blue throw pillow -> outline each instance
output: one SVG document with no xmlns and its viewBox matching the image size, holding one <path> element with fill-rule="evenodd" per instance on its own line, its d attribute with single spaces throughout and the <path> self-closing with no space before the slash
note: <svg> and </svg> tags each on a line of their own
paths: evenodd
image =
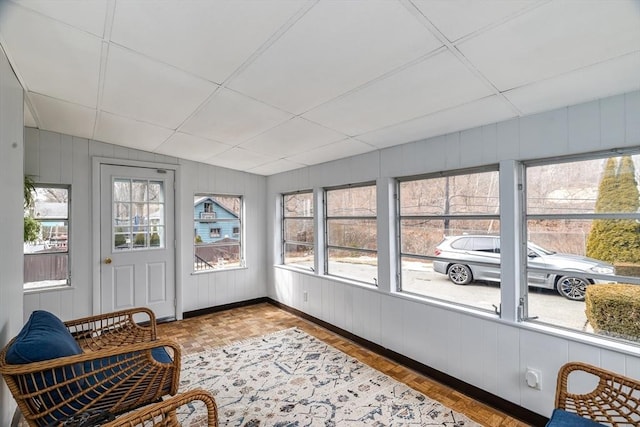
<svg viewBox="0 0 640 427">
<path fill-rule="evenodd" d="M 603 425 L 588 419 L 580 416 L 574 413 L 568 412 L 558 408 L 553 410 L 552 416 L 546 426 L 547 427 L 602 427 Z"/>
<path fill-rule="evenodd" d="M 51 313 L 41 310 L 37 310 L 32 313 L 29 319 L 20 332 L 13 343 L 8 350 L 6 356 L 7 363 L 12 364 L 23 364 L 80 354 L 83 352 L 73 337 L 60 319 Z"/>
</svg>

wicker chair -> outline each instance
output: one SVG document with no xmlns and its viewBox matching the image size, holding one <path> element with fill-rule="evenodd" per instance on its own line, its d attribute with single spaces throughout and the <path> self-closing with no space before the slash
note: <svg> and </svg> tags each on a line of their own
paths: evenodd
<svg viewBox="0 0 640 427">
<path fill-rule="evenodd" d="M 48 427 L 61 427 L 95 425 L 103 427 L 180 427 L 176 410 L 185 405 L 194 406 L 194 402 L 200 401 L 205 407 L 206 427 L 218 427 L 217 412 L 217 407 L 214 399 L 211 394 L 201 389 L 194 389 L 169 398 L 163 401 L 149 405 L 115 418 L 106 414 L 94 411 L 84 414 L 79 414 L 69 419 L 53 424 Z M 202 425 L 203 419 L 198 421 L 198 425 Z"/>
<path fill-rule="evenodd" d="M 555 403 L 557 409 L 572 413 L 596 422 L 617 426 L 640 426 L 640 381 L 626 377 L 610 371 L 581 362 L 570 362 L 561 367 L 558 374 Z M 598 382 L 594 390 L 584 394 L 576 394 L 568 391 L 569 375 L 574 372 L 582 372 L 591 374 L 597 377 Z M 548 426 L 553 426 L 553 416 Z"/>
<path fill-rule="evenodd" d="M 210 393 L 200 389 L 195 389 L 190 391 L 178 394 L 162 402 L 146 406 L 130 413 L 117 418 L 116 420 L 102 425 L 102 427 L 135 427 L 139 426 L 152 427 L 180 427 L 176 414 L 176 410 L 183 405 L 191 404 L 196 401 L 202 401 L 206 407 L 207 421 L 207 427 L 218 427 L 217 411 L 217 407 L 214 399 Z"/>
<path fill-rule="evenodd" d="M 156 340 L 155 319 L 153 313 L 145 309 L 133 309 L 70 321 L 64 324 L 81 349 L 79 354 L 28 363 L 11 364 L 7 362 L 7 354 L 17 337 L 11 340 L 0 353 L 0 371 L 26 421 L 32 427 L 42 427 L 76 414 L 91 410 L 120 414 L 150 403 L 160 401 L 163 396 L 176 394 L 179 382 L 181 348 L 171 340 Z M 144 315 L 148 318 L 148 325 L 140 325 L 133 319 Z"/>
</svg>

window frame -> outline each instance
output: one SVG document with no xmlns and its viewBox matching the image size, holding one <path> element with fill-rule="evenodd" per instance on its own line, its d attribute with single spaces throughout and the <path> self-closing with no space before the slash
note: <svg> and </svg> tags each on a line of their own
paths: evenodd
<svg viewBox="0 0 640 427">
<path fill-rule="evenodd" d="M 66 276 L 66 283 L 59 283 L 48 285 L 37 286 L 37 282 L 23 282 L 23 292 L 34 292 L 59 288 L 67 288 L 72 286 L 72 263 L 71 254 L 72 220 L 71 216 L 72 212 L 72 193 L 70 184 L 51 184 L 38 182 L 34 182 L 33 186 L 36 191 L 40 188 L 63 189 L 67 191 L 67 211 L 66 218 L 58 217 L 40 219 L 33 217 L 32 218 L 40 223 L 53 220 L 62 221 L 66 221 L 67 228 L 66 251 L 57 254 L 66 254 L 67 261 Z M 23 253 L 23 267 L 29 257 L 51 256 L 51 253 Z M 35 284 L 27 287 L 27 283 Z"/>
<path fill-rule="evenodd" d="M 598 213 L 594 212 L 586 213 L 529 213 L 527 172 L 527 168 L 549 165 L 560 165 L 592 160 L 601 160 L 605 162 L 612 158 L 617 158 L 625 156 L 640 156 L 640 147 L 603 151 L 540 159 L 536 159 L 519 162 L 522 171 L 523 195 L 521 204 L 522 214 L 522 223 L 519 231 L 524 245 L 529 241 L 529 223 L 533 220 L 587 220 L 591 221 L 607 219 L 622 220 L 635 220 L 640 223 L 640 210 L 634 213 Z M 534 317 L 529 317 L 530 291 L 528 287 L 524 286 L 521 300 L 523 316 L 517 320 L 520 324 L 532 326 L 536 325 L 583 335 L 586 340 L 599 340 L 637 347 L 640 343 L 632 341 L 624 337 L 598 333 L 594 331 L 580 330 L 555 324 L 540 318 L 533 313 Z M 587 278 L 640 286 L 640 277 L 618 275 L 617 271 L 612 275 L 589 272 Z M 526 251 L 520 266 L 525 279 L 530 272 L 537 273 L 548 273 L 560 275 L 565 275 L 571 270 L 561 270 L 549 268 L 531 268 L 526 261 Z M 553 291 L 560 298 L 564 298 L 554 287 Z M 574 302 L 585 304 L 584 300 Z M 600 177 L 598 185 L 602 182 Z"/>
<path fill-rule="evenodd" d="M 280 223 L 281 229 L 280 264 L 292 268 L 300 269 L 306 271 L 314 271 L 314 267 L 310 267 L 308 268 L 301 265 L 291 264 L 286 263 L 286 248 L 288 244 L 292 244 L 309 247 L 313 250 L 313 261 L 312 263 L 315 267 L 316 255 L 316 243 L 317 241 L 315 227 L 313 233 L 313 239 L 312 243 L 302 242 L 295 240 L 287 240 L 286 236 L 287 224 L 287 220 L 309 220 L 315 226 L 316 210 L 314 206 L 315 192 L 311 189 L 309 190 L 298 190 L 298 191 L 282 193 L 280 199 L 280 205 L 282 214 Z M 311 206 L 312 216 L 287 216 L 285 206 L 286 205 L 285 200 L 288 196 L 298 195 L 301 194 L 310 194 L 311 200 L 312 208 Z"/>
<path fill-rule="evenodd" d="M 246 268 L 245 242 L 243 240 L 245 235 L 244 230 L 245 200 L 244 195 L 234 194 L 227 194 L 216 192 L 198 192 L 193 195 L 194 204 L 192 208 L 194 225 L 194 238 L 192 246 L 193 250 L 192 257 L 193 261 L 192 274 L 202 274 Z M 198 247 L 207 244 L 206 242 L 197 243 L 198 229 L 198 223 L 207 223 L 206 227 L 209 231 L 207 235 L 209 239 L 223 239 L 222 226 L 214 227 L 210 224 L 217 223 L 237 223 L 238 234 L 229 233 L 229 237 L 237 237 L 238 242 L 226 242 L 224 246 L 237 246 L 238 261 L 227 267 L 226 262 L 213 264 L 208 262 L 198 262 L 196 251 Z M 214 200 L 219 197 L 222 198 L 237 198 L 239 206 L 238 218 L 221 218 L 216 212 L 211 202 L 212 210 L 211 212 L 202 211 L 208 214 L 204 218 L 196 214 L 195 207 L 195 202 L 197 198 L 209 198 Z M 220 237 L 210 237 L 211 229 L 220 228 Z M 210 202 L 203 202 L 203 210 L 205 205 Z M 198 269 L 196 265 L 205 265 Z M 236 227 L 232 225 L 232 230 Z M 216 245 L 213 241 L 212 245 Z"/>
<path fill-rule="evenodd" d="M 366 181 L 368 182 L 357 183 L 328 187 L 323 188 L 323 227 L 324 231 L 323 242 L 323 251 L 324 261 L 323 270 L 325 275 L 369 286 L 378 287 L 378 274 L 379 260 L 378 262 L 379 249 L 376 242 L 376 249 L 357 248 L 334 245 L 329 244 L 329 234 L 330 230 L 329 223 L 330 220 L 359 220 L 374 221 L 376 226 L 376 240 L 378 239 L 378 210 L 376 201 L 376 212 L 375 216 L 366 216 L 362 215 L 356 216 L 328 216 L 328 193 L 332 191 L 357 188 L 372 187 L 377 198 L 377 193 L 378 187 L 376 181 Z M 373 282 L 369 282 L 350 277 L 333 274 L 329 272 L 329 264 L 330 258 L 329 253 L 331 249 L 351 251 L 364 253 L 375 254 L 376 258 L 376 277 L 373 278 Z"/>
<path fill-rule="evenodd" d="M 500 169 L 498 163 L 479 167 L 450 170 L 432 173 L 399 177 L 395 178 L 395 199 L 396 239 L 395 243 L 397 248 L 396 265 L 397 276 L 396 285 L 396 291 L 430 299 L 438 299 L 438 298 L 402 290 L 403 272 L 402 265 L 403 257 L 419 259 L 429 261 L 457 261 L 452 259 L 408 252 L 403 252 L 402 227 L 403 220 L 440 221 L 464 221 L 469 220 L 473 221 L 494 220 L 500 222 L 502 206 L 499 192 L 498 196 L 498 212 L 494 214 L 435 214 L 403 215 L 401 208 L 402 199 L 401 192 L 401 184 L 407 182 L 443 178 L 493 172 L 497 173 L 497 182 L 500 182 Z M 470 306 L 455 301 L 441 300 L 459 306 L 482 310 L 481 308 Z M 474 265 L 495 267 L 495 264 L 474 261 Z M 502 269 L 502 261 L 497 268 Z M 500 238 L 500 229 L 498 229 L 498 238 Z"/>
</svg>

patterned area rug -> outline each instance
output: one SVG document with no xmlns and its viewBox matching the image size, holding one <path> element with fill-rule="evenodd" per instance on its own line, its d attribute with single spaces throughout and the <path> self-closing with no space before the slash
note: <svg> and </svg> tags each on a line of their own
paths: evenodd
<svg viewBox="0 0 640 427">
<path fill-rule="evenodd" d="M 214 394 L 218 405 L 220 426 L 264 426 L 375 426 L 480 426 L 465 416 L 454 411 L 296 328 L 292 328 L 271 334 L 184 357 L 182 361 L 181 391 L 202 387 Z M 192 427 L 206 425 L 203 407 L 195 406 L 184 407 L 178 415 L 184 426 Z"/>
</svg>

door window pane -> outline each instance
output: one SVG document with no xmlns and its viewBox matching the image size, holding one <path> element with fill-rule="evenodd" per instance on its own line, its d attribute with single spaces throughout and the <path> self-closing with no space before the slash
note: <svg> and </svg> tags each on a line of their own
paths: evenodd
<svg viewBox="0 0 640 427">
<path fill-rule="evenodd" d="M 165 247 L 164 228 L 165 224 L 164 197 L 164 184 L 160 181 L 116 178 L 113 182 L 112 192 L 113 204 L 113 221 L 112 231 L 114 251 L 142 250 Z"/>
</svg>

